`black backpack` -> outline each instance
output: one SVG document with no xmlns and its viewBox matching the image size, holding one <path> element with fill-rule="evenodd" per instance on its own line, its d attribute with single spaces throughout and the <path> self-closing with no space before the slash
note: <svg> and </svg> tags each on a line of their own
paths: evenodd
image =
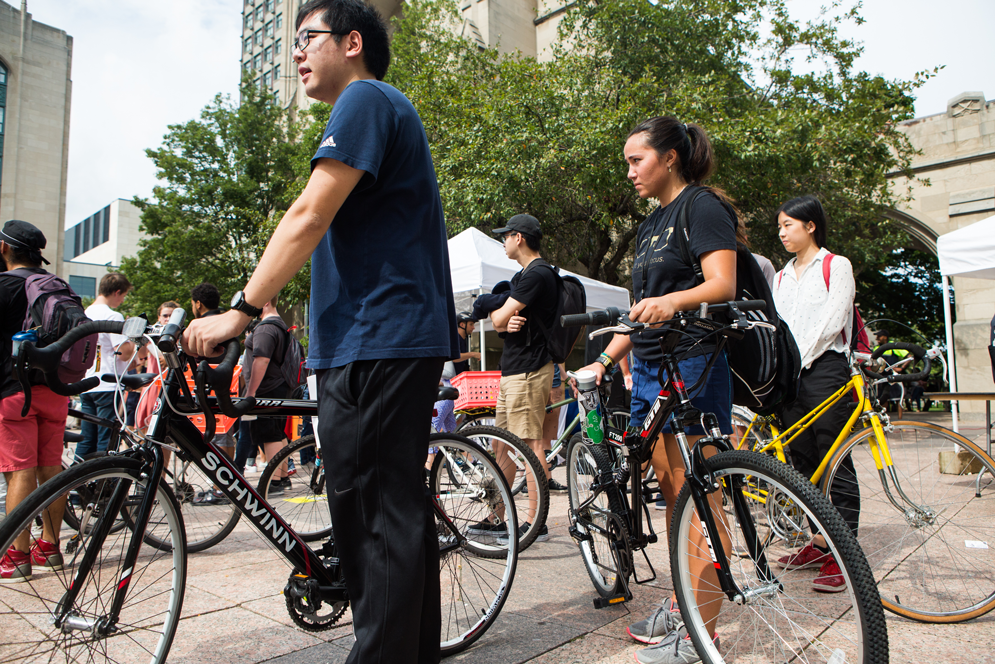
<svg viewBox="0 0 995 664">
<path fill-rule="evenodd" d="M 290 388 L 292 397 L 296 397 L 302 394 L 302 386 L 306 385 L 307 375 L 307 369 L 305 368 L 306 356 L 303 346 L 288 330 L 286 333 L 285 346 L 280 363 L 280 368 L 284 380 Z M 264 319 L 258 325 L 269 323 L 278 327 L 276 320 Z"/>
<path fill-rule="evenodd" d="M 581 281 L 572 275 L 561 276 L 558 269 L 540 257 L 527 267 L 534 265 L 544 266 L 553 272 L 556 279 L 558 291 L 557 308 L 553 326 L 548 329 L 539 316 L 528 319 L 537 323 L 546 340 L 547 350 L 551 356 L 553 361 L 559 364 L 565 362 L 580 335 L 585 327 L 575 327 L 563 328 L 560 324 L 560 319 L 562 315 L 585 313 L 587 309 L 586 292 Z"/>
<path fill-rule="evenodd" d="M 728 359 L 733 381 L 733 403 L 763 415 L 774 414 L 793 402 L 797 394 L 801 363 L 800 355 L 795 341 L 787 325 L 777 313 L 770 287 L 757 261 L 745 245 L 737 242 L 737 275 L 736 300 L 764 300 L 767 304 L 765 309 L 745 313 L 749 319 L 773 323 L 777 329 L 757 328 L 746 331 L 741 339 L 728 339 Z M 705 282 L 700 263 L 690 252 L 688 209 L 699 197 L 708 193 L 707 188 L 701 187 L 686 199 L 678 214 L 675 230 L 684 262 L 693 267 L 698 283 Z"/>
</svg>

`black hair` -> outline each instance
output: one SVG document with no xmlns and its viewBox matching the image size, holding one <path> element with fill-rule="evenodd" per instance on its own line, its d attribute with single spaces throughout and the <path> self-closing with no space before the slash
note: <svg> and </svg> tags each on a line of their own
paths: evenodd
<svg viewBox="0 0 995 664">
<path fill-rule="evenodd" d="M 333 33 L 341 33 L 331 35 L 337 45 L 341 40 L 341 35 L 356 31 L 362 36 L 363 44 L 362 54 L 365 67 L 376 79 L 382 81 L 386 74 L 390 63 L 390 48 L 386 22 L 378 10 L 362 0 L 310 0 L 298 10 L 295 29 L 299 30 L 305 19 L 312 14 L 321 13 L 321 19 Z"/>
<path fill-rule="evenodd" d="M 677 156 L 677 169 L 682 179 L 689 185 L 701 186 L 715 171 L 715 157 L 709 138 L 702 127 L 694 123 L 683 123 L 673 116 L 656 116 L 643 121 L 630 131 L 629 137 L 642 133 L 646 133 L 646 143 L 662 157 L 673 149 Z M 715 187 L 705 187 L 722 201 L 732 207 L 732 199 L 722 190 Z"/>
<path fill-rule="evenodd" d="M 34 248 L 30 249 L 15 247 L 13 244 L 7 243 L 10 251 L 12 260 L 19 264 L 34 267 L 42 267 L 42 255 L 39 249 Z"/>
<path fill-rule="evenodd" d="M 532 251 L 538 253 L 541 251 L 541 238 L 525 233 L 521 233 L 521 234 L 525 240 L 526 246 Z"/>
<path fill-rule="evenodd" d="M 191 290 L 191 300 L 199 302 L 209 310 L 213 310 L 219 308 L 220 302 L 220 294 L 216 286 L 208 282 L 203 282 Z"/>
<path fill-rule="evenodd" d="M 775 221 L 782 212 L 789 217 L 805 222 L 811 222 L 815 224 L 815 230 L 813 234 L 813 239 L 819 248 L 826 247 L 828 221 L 825 211 L 818 198 L 813 195 L 806 195 L 791 199 L 783 204 L 777 211 L 775 215 Z"/>
</svg>

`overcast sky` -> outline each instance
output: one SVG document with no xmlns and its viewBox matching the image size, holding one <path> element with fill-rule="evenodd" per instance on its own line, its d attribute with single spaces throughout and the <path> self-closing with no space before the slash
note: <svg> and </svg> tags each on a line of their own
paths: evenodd
<svg viewBox="0 0 995 664">
<path fill-rule="evenodd" d="M 66 224 L 73 225 L 117 198 L 149 197 L 155 181 L 154 167 L 143 150 L 160 145 L 169 125 L 191 120 L 219 93 L 238 94 L 242 0 L 28 0 L 28 9 L 36 20 L 64 30 L 73 37 L 72 98 Z M 995 99 L 995 53 L 990 32 L 995 23 L 994 0 L 865 0 L 863 26 L 844 26 L 844 35 L 863 41 L 865 51 L 857 67 L 893 79 L 911 79 L 914 73 L 943 64 L 947 68 L 918 91 L 917 116 L 944 112 L 948 99 L 966 90 L 981 90 L 988 99 Z M 812 17 L 827 0 L 788 0 L 800 17 Z"/>
</svg>

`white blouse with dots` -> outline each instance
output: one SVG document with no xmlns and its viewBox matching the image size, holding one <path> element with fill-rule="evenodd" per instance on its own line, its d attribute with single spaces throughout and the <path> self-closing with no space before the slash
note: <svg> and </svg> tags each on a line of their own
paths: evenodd
<svg viewBox="0 0 995 664">
<path fill-rule="evenodd" d="M 855 286 L 851 263 L 846 257 L 835 255 L 830 264 L 830 276 L 828 290 L 823 271 L 823 261 L 830 252 L 822 247 L 812 261 L 802 272 L 800 279 L 796 277 L 794 266 L 796 259 L 792 258 L 774 278 L 773 294 L 776 308 L 779 314 L 787 323 L 797 344 L 803 367 L 808 370 L 814 361 L 830 350 L 846 354 L 849 349 L 847 341 L 851 336 Z"/>
</svg>

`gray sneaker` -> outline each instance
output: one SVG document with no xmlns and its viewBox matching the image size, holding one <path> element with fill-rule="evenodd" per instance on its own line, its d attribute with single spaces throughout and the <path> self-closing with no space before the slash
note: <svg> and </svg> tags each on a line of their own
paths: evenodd
<svg viewBox="0 0 995 664">
<path fill-rule="evenodd" d="M 628 634 L 636 641 L 648 644 L 656 644 L 661 642 L 664 638 L 678 629 L 683 623 L 679 609 L 672 599 L 668 598 L 649 618 L 631 625 L 627 628 Z"/>
<path fill-rule="evenodd" d="M 702 661 L 682 624 L 678 629 L 668 635 L 657 644 L 636 652 L 636 660 L 642 664 L 691 664 Z M 715 644 L 718 648 L 718 639 L 716 635 Z"/>
</svg>

